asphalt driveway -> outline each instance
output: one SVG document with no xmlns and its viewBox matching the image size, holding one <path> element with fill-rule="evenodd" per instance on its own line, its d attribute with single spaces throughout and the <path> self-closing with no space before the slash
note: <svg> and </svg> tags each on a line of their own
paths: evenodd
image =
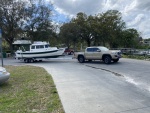
<svg viewBox="0 0 150 113">
<path fill-rule="evenodd" d="M 125 59 L 121 59 L 119 63 L 115 64 L 107 65 L 103 63 L 99 62 L 94 62 L 81 64 L 76 61 L 69 58 L 52 59 L 37 63 L 30 64 L 28 65 L 33 65 L 42 67 L 46 69 L 52 76 L 56 85 L 59 95 L 66 113 L 149 113 L 150 109 L 150 92 L 147 87 L 149 86 L 149 82 L 150 78 L 149 76 L 150 71 L 148 67 L 150 67 L 150 62 L 144 61 L 133 60 Z M 8 59 L 3 62 L 8 65 L 12 63 L 14 65 L 27 65 L 23 63 L 18 61 Z"/>
</svg>

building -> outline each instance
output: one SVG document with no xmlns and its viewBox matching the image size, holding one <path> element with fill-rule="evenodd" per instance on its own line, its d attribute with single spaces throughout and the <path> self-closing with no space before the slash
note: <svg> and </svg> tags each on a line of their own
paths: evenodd
<svg viewBox="0 0 150 113">
<path fill-rule="evenodd" d="M 16 40 L 16 42 L 15 40 L 13 44 L 14 48 L 14 52 L 15 51 L 19 49 L 24 50 L 29 50 L 29 46 L 31 45 L 31 41 L 29 40 Z"/>
</svg>

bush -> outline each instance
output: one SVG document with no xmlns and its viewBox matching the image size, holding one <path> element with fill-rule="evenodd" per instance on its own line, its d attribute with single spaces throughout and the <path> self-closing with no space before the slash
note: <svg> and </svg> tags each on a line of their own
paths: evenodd
<svg viewBox="0 0 150 113">
<path fill-rule="evenodd" d="M 142 60 L 149 59 L 150 61 L 150 56 L 148 55 L 123 55 L 123 58 L 127 58 L 138 59 Z"/>
</svg>

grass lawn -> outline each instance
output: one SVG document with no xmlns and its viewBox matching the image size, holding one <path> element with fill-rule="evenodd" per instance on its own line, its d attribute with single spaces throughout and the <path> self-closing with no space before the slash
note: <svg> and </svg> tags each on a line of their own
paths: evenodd
<svg viewBox="0 0 150 113">
<path fill-rule="evenodd" d="M 31 66 L 6 66 L 7 71 L 11 73 L 11 75 L 9 81 L 2 85 L 0 85 L 0 113 L 64 113 L 56 88 L 53 81 L 51 77 L 43 68 Z"/>
</svg>

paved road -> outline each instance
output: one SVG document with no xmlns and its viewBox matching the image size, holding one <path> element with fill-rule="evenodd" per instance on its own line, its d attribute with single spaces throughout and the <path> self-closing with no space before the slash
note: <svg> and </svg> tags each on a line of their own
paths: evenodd
<svg viewBox="0 0 150 113">
<path fill-rule="evenodd" d="M 102 70 L 109 71 L 116 73 L 125 78 L 125 80 L 135 85 L 140 88 L 145 89 L 143 90 L 148 90 L 150 93 L 150 61 L 135 60 L 129 59 L 121 59 L 121 61 L 117 63 L 114 63 L 110 65 L 103 65 L 103 63 L 101 62 L 95 62 L 85 63 L 86 66 L 94 67 Z"/>
<path fill-rule="evenodd" d="M 150 78 L 150 72 L 149 68 L 150 66 L 150 62 L 144 61 L 132 60 L 126 59 L 122 59 L 116 64 L 107 65 L 101 62 L 89 62 L 81 64 L 76 61 L 68 57 L 66 58 L 52 59 L 42 62 L 35 63 L 31 65 L 34 65 L 44 67 L 52 76 L 56 85 L 59 95 L 66 113 L 150 113 L 150 93 L 149 89 L 150 83 L 149 84 Z M 3 62 L 8 65 L 12 64 L 15 65 L 23 65 L 25 64 L 18 61 L 8 59 Z"/>
</svg>

